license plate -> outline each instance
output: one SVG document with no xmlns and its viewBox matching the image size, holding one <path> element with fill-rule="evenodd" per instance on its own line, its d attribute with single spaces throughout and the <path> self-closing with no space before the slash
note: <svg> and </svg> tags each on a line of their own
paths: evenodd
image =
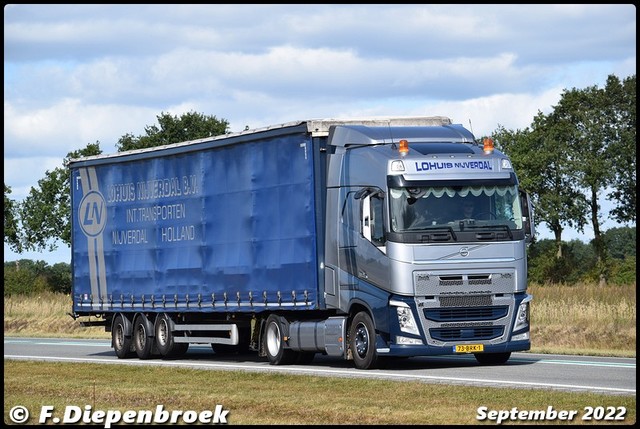
<svg viewBox="0 0 640 429">
<path fill-rule="evenodd" d="M 485 347 L 481 344 L 469 344 L 467 345 L 456 345 L 454 349 L 455 353 L 470 353 L 483 352 Z"/>
</svg>

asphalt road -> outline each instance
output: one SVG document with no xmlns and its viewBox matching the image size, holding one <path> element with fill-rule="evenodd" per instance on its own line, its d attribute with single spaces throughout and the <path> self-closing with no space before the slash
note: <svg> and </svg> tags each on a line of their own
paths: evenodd
<svg viewBox="0 0 640 429">
<path fill-rule="evenodd" d="M 4 337 L 4 358 L 32 360 L 168 366 L 216 370 L 237 370 L 316 375 L 339 377 L 363 377 L 402 381 L 409 380 L 450 385 L 462 385 L 602 393 L 614 395 L 636 395 L 636 358 L 622 358 L 525 353 L 513 353 L 511 358 L 506 364 L 499 366 L 480 366 L 472 355 L 406 358 L 392 361 L 384 369 L 368 370 L 356 370 L 351 362 L 318 354 L 310 365 L 277 366 L 269 365 L 265 358 L 259 358 L 257 354 L 231 355 L 215 355 L 208 345 L 191 345 L 188 352 L 179 360 L 148 359 L 117 359 L 108 340 L 59 339 Z"/>
</svg>

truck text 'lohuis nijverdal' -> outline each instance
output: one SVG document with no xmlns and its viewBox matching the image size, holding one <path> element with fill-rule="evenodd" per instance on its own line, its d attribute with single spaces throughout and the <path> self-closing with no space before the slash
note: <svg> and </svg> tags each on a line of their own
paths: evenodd
<svg viewBox="0 0 640 429">
<path fill-rule="evenodd" d="M 468 130 L 444 117 L 419 117 L 352 120 L 307 120 L 153 148 L 77 159 L 71 162 L 73 317 L 95 316 L 83 325 L 102 324 L 110 334 L 117 357 L 168 358 L 184 354 L 190 344 L 211 344 L 215 354 L 253 350 L 274 364 L 309 363 L 317 352 L 353 361 L 357 369 L 372 369 L 381 358 L 473 353 L 480 364 L 506 363 L 512 351 L 530 350 L 526 247 L 533 235 L 532 208 L 527 194 L 520 190 L 510 160 L 488 140 L 479 145 Z"/>
</svg>

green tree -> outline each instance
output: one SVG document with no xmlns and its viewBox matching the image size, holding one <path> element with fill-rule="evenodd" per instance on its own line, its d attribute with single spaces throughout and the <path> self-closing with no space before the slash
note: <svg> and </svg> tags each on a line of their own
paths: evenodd
<svg viewBox="0 0 640 429">
<path fill-rule="evenodd" d="M 53 292 L 69 294 L 71 292 L 72 280 L 70 265 L 66 263 L 57 263 L 52 266 L 48 266 L 46 272 L 48 290 Z"/>
<path fill-rule="evenodd" d="M 633 129 L 632 133 L 635 137 L 635 124 L 628 124 L 626 120 L 621 122 L 622 113 L 629 102 L 622 96 L 624 92 L 618 78 L 609 75 L 606 87 L 601 89 L 596 86 L 579 89 L 575 88 L 564 91 L 558 104 L 551 115 L 558 126 L 566 131 L 564 135 L 570 148 L 569 158 L 574 166 L 576 183 L 584 193 L 588 209 L 577 219 L 578 223 L 590 222 L 594 233 L 593 245 L 597 256 L 598 277 L 601 285 L 606 283 L 608 275 L 608 256 L 601 229 L 601 220 L 603 216 L 599 201 L 601 195 L 606 195 L 609 186 L 624 173 L 616 173 L 616 161 L 621 157 L 620 152 L 628 148 L 628 142 L 620 137 L 629 135 L 628 125 Z M 629 183 L 622 179 L 623 188 Z M 635 176 L 632 187 L 635 195 Z M 626 214 L 627 209 L 621 211 Z M 623 172 L 628 175 L 633 173 Z M 635 106 L 635 94 L 633 97 Z"/>
<path fill-rule="evenodd" d="M 580 214 L 586 204 L 580 190 L 575 185 L 574 166 L 569 160 L 569 148 L 564 137 L 566 130 L 539 112 L 529 129 L 512 131 L 500 126 L 494 131 L 493 136 L 497 146 L 510 157 L 515 170 L 517 171 L 521 187 L 530 193 L 535 209 L 536 223 L 545 223 L 554 234 L 555 242 L 555 258 L 559 259 L 563 256 L 562 233 L 565 227 L 583 229 L 584 223 Z"/>
<path fill-rule="evenodd" d="M 630 256 L 636 256 L 636 227 L 617 227 L 615 228 L 611 228 L 604 232 L 603 237 L 608 250 L 609 256 L 614 259 L 623 259 Z"/>
<path fill-rule="evenodd" d="M 585 225 L 590 224 L 594 232 L 593 244 L 597 258 L 598 277 L 602 285 L 606 282 L 608 266 L 607 246 L 602 237 L 601 225 L 604 214 L 599 204 L 600 198 L 604 195 L 617 204 L 611 213 L 617 220 L 635 222 L 636 210 L 636 188 L 635 75 L 621 82 L 616 76 L 610 75 L 605 88 L 591 87 L 564 91 L 559 102 L 548 116 L 539 112 L 529 129 L 513 131 L 499 127 L 494 134 L 496 145 L 509 155 L 518 172 L 522 188 L 528 190 L 533 197 L 537 221 L 545 223 L 554 234 L 557 259 L 563 257 L 562 231 L 568 226 L 582 232 Z"/>
<path fill-rule="evenodd" d="M 70 173 L 67 167 L 71 159 L 100 154 L 99 142 L 89 144 L 83 149 L 68 153 L 63 162 L 63 167 L 58 167 L 51 171 L 46 171 L 44 178 L 39 180 L 37 187 L 32 187 L 28 195 L 21 204 L 19 212 L 23 230 L 22 247 L 27 250 L 56 250 L 59 240 L 70 245 L 71 237 L 71 226 L 70 221 L 71 217 L 70 196 Z"/>
<path fill-rule="evenodd" d="M 5 262 L 4 267 L 4 296 L 16 294 L 23 294 L 27 295 L 40 292 L 47 290 L 47 280 L 46 278 L 47 266 L 46 262 L 40 260 L 34 261 L 27 259 L 22 259 L 12 262 Z"/>
<path fill-rule="evenodd" d="M 200 113 L 192 112 L 186 113 L 179 117 L 162 112 L 157 118 L 159 126 L 153 125 L 145 127 L 146 135 L 135 137 L 129 133 L 121 137 L 116 145 L 117 150 L 120 152 L 129 150 L 146 148 L 215 136 L 221 135 L 227 133 L 229 124 L 227 120 L 221 119 L 217 119 L 216 116 L 206 116 Z"/>
<path fill-rule="evenodd" d="M 9 194 L 11 194 L 11 188 L 4 184 L 4 242 L 8 244 L 12 250 L 18 253 L 22 252 L 22 244 L 19 235 L 18 215 L 19 209 L 19 203 L 9 198 Z"/>
<path fill-rule="evenodd" d="M 636 76 L 632 75 L 621 82 L 614 76 L 608 76 L 605 92 L 612 102 L 608 117 L 613 124 L 611 131 L 610 152 L 613 159 L 613 169 L 615 174 L 611 184 L 613 190 L 607 198 L 617 203 L 616 207 L 611 211 L 611 215 L 620 222 L 636 222 L 637 211 L 636 206 L 636 172 L 637 168 L 636 141 Z"/>
</svg>

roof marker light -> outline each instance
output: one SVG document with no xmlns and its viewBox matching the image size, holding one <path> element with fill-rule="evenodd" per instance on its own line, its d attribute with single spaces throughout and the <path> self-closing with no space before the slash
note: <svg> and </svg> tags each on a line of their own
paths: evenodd
<svg viewBox="0 0 640 429">
<path fill-rule="evenodd" d="M 399 160 L 393 160 L 391 164 L 391 171 L 396 172 L 403 172 L 405 171 L 405 167 L 403 161 Z"/>
<path fill-rule="evenodd" d="M 404 139 L 403 139 L 399 141 L 399 151 L 401 155 L 405 155 L 409 152 L 408 141 Z"/>
<path fill-rule="evenodd" d="M 483 149 L 485 154 L 490 154 L 493 152 L 494 148 L 494 143 L 492 139 L 487 137 L 486 136 L 483 140 Z"/>
</svg>

